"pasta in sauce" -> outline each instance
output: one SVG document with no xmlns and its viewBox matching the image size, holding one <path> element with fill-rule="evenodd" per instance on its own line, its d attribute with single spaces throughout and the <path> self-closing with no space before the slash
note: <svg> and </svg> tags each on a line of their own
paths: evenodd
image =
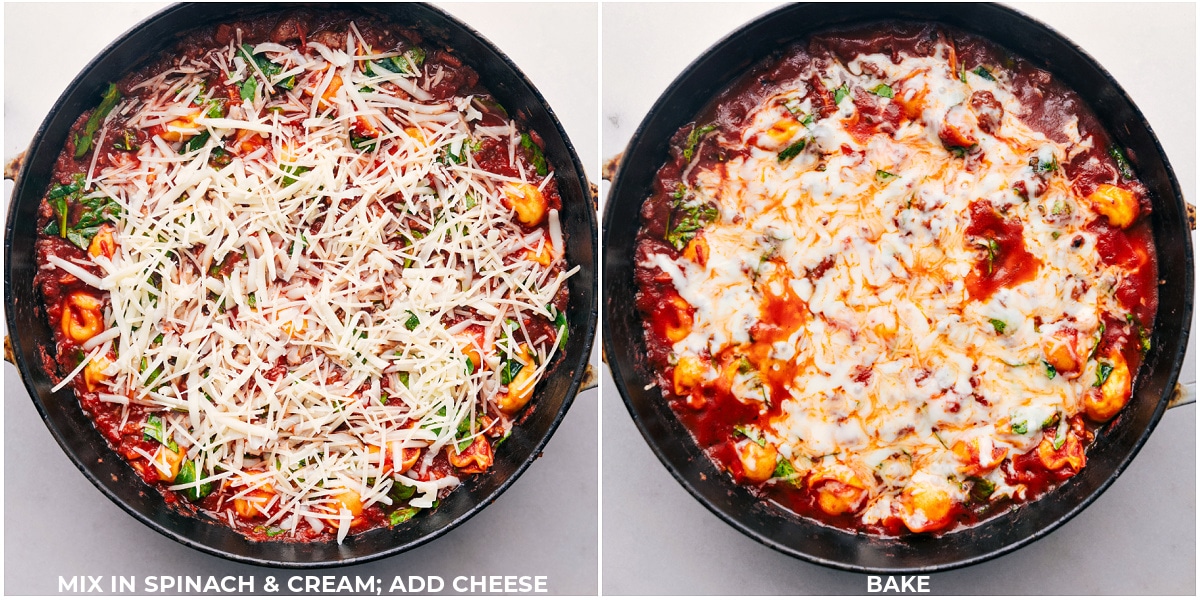
<svg viewBox="0 0 1200 600">
<path fill-rule="evenodd" d="M 947 27 L 909 23 L 888 23 L 817 35 L 752 68 L 673 138 L 672 152 L 642 210 L 635 271 L 649 360 L 665 399 L 718 466 L 768 500 L 835 527 L 881 535 L 938 532 L 969 526 L 1016 503 L 1031 501 L 1086 467 L 1088 445 L 1129 401 L 1156 310 L 1156 259 L 1149 224 L 1150 200 L 1123 153 L 1076 94 L 1024 60 L 985 40 Z"/>
<path fill-rule="evenodd" d="M 466 478 L 487 471 L 566 339 L 567 267 L 557 184 L 536 132 L 522 130 L 456 54 L 425 41 L 414 31 L 354 20 L 349 14 L 298 12 L 201 29 L 185 37 L 178 48 L 107 88 L 98 107 L 78 117 L 41 206 L 37 280 L 58 347 L 44 358 L 48 372 L 61 374 L 104 437 L 141 477 L 184 511 L 200 511 L 254 539 L 323 540 L 405 522 L 436 504 Z"/>
</svg>

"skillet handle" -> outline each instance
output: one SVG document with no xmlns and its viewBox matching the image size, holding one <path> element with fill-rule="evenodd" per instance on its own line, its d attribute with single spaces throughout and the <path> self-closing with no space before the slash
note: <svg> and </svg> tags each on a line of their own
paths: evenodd
<svg viewBox="0 0 1200 600">
<path fill-rule="evenodd" d="M 1187 382 L 1185 383 L 1177 383 L 1168 404 L 1168 409 L 1191 404 L 1196 402 L 1196 382 Z"/>
<path fill-rule="evenodd" d="M 17 178 L 25 159 L 28 150 L 26 150 L 19 153 L 4 165 L 3 173 L 4 179 L 12 181 L 16 183 Z"/>
</svg>

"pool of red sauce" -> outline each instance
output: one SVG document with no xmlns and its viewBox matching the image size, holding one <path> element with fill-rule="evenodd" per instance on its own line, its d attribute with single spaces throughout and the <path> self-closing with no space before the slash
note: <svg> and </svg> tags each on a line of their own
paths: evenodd
<svg viewBox="0 0 1200 600">
<path fill-rule="evenodd" d="M 316 14 L 302 10 L 205 28 L 187 34 L 176 49 L 151 60 L 116 83 L 124 98 L 137 94 L 151 94 L 155 90 L 130 91 L 134 85 L 173 65 L 179 56 L 200 57 L 214 47 L 227 44 L 240 28 L 243 42 L 254 44 L 269 40 L 279 43 L 294 43 L 299 39 L 314 40 L 348 28 L 348 23 L 362 16 L 332 11 Z M 98 392 L 88 392 L 80 375 L 70 384 L 83 409 L 113 449 L 125 458 L 146 483 L 156 487 L 173 506 L 186 513 L 195 513 L 195 507 L 223 512 L 230 507 L 228 498 L 238 490 L 217 490 L 195 505 L 167 488 L 172 482 L 163 481 L 158 470 L 133 449 L 138 448 L 153 455 L 160 444 L 143 439 L 143 425 L 148 413 L 143 407 L 131 404 L 125 416 L 120 405 L 100 400 Z M 373 48 L 393 48 L 403 43 L 426 47 L 425 74 L 439 67 L 444 71 L 440 82 L 429 89 L 435 101 L 471 95 L 488 101 L 475 103 L 483 125 L 503 125 L 509 117 L 480 83 L 478 75 L 450 51 L 437 48 L 430 50 L 417 32 L 357 21 L 360 34 Z M 107 309 L 109 296 L 58 270 L 40 271 L 35 280 L 55 340 L 55 349 L 41 349 L 43 367 L 57 379 L 73 370 L 84 354 L 78 344 L 64 334 L 59 326 L 66 298 L 75 291 L 85 291 L 102 298 Z M 76 160 L 74 135 L 82 131 L 91 111 L 81 114 L 73 125 L 67 143 L 56 162 L 50 186 L 70 183 L 75 174 L 88 172 L 95 149 Z M 90 262 L 86 252 L 63 238 L 39 233 L 36 250 L 37 265 L 47 265 L 47 256 L 87 261 L 86 270 L 100 277 L 100 268 Z M 519 176 L 520 167 L 510 162 L 507 147 L 488 138 L 474 156 L 482 169 L 510 177 Z M 111 119 L 100 156 L 96 158 L 96 170 L 136 160 L 136 153 L 112 149 L 113 133 L 124 131 L 126 122 L 119 114 Z M 387 525 L 389 516 L 376 505 L 366 507 L 350 528 L 355 533 Z M 235 529 L 252 540 L 274 539 L 262 530 L 262 518 L 235 517 Z M 444 452 L 435 457 L 427 475 L 431 480 L 453 474 L 461 479 L 472 477 L 450 464 Z M 533 340 L 554 338 L 554 323 L 535 315 L 523 323 Z M 337 527 L 317 533 L 304 521 L 287 541 L 307 542 L 333 539 Z M 562 204 L 556 179 L 552 179 L 541 189 L 550 208 L 561 210 Z M 40 233 L 55 216 L 44 198 L 39 208 L 38 229 Z M 563 285 L 551 303 L 560 311 L 566 310 L 570 289 Z M 226 86 L 214 76 L 208 83 L 210 87 L 227 87 L 230 99 L 240 102 L 236 86 Z M 527 174 L 535 172 L 530 157 L 522 150 L 515 154 Z M 147 143 L 154 132 L 136 129 L 135 144 Z M 82 208 L 72 205 L 68 222 L 76 222 Z M 539 135 L 531 130 L 527 132 L 540 147 L 543 143 Z M 224 267 L 232 270 L 233 262 Z"/>
<path fill-rule="evenodd" d="M 1103 217 L 1086 227 L 1097 236 L 1097 249 L 1104 262 L 1138 269 L 1120 283 L 1115 295 L 1148 331 L 1152 327 L 1157 304 L 1157 272 L 1154 242 L 1149 222 L 1150 201 L 1140 181 L 1120 178 L 1117 165 L 1107 153 L 1111 139 L 1081 98 L 1049 75 L 991 42 L 950 28 L 908 23 L 887 23 L 818 35 L 758 64 L 716 97 L 693 123 L 697 126 L 714 123 L 718 132 L 704 137 L 696 149 L 697 165 L 690 173 L 718 167 L 739 153 L 718 143 L 720 134 L 737 140 L 753 109 L 770 96 L 794 83 L 810 65 L 823 66 L 835 59 L 845 62 L 859 54 L 886 53 L 898 61 L 901 53 L 931 55 L 939 38 L 953 41 L 958 59 L 969 71 L 978 66 L 1007 71 L 1027 112 L 1021 116 L 1025 123 L 1058 142 L 1066 142 L 1061 127 L 1076 116 L 1080 133 L 1093 136 L 1093 149 L 1081 153 L 1063 167 L 1075 190 L 1086 197 L 1100 184 L 1117 180 L 1138 197 L 1142 215 L 1129 229 L 1112 228 Z M 658 253 L 677 258 L 681 253 L 663 240 L 672 210 L 672 195 L 683 181 L 684 148 L 694 124 L 687 124 L 672 137 L 670 157 L 657 173 L 651 195 L 643 205 L 635 255 L 636 303 L 643 317 L 648 365 L 663 396 L 706 454 L 737 481 L 759 496 L 803 516 L 840 529 L 887 536 L 912 535 L 897 517 L 866 527 L 852 515 L 829 516 L 817 506 L 816 495 L 807 488 L 783 484 L 753 484 L 746 481 L 734 447 L 734 425 L 757 423 L 764 426 L 782 403 L 775 401 L 765 415 L 737 400 L 729 391 L 705 387 L 703 407 L 674 394 L 671 343 L 662 332 L 676 310 L 670 300 L 677 294 L 671 282 L 657 267 L 645 267 L 647 256 Z M 1033 279 L 1039 260 L 1025 249 L 1020 237 L 1022 225 L 1001 215 L 984 203 L 975 203 L 965 216 L 974 235 L 991 236 L 1000 246 L 989 271 L 986 259 L 980 261 L 966 283 L 973 298 L 987 298 L 997 289 Z M 1070 467 L 1050 471 L 1041 463 L 1036 450 L 1005 459 L 1000 468 L 1010 484 L 1023 483 L 1027 488 L 1026 502 L 1038 498 L 1075 473 Z M 845 124 L 854 136 L 864 139 L 878 132 L 891 133 L 905 117 L 895 103 L 886 103 L 856 87 L 850 91 L 859 113 Z M 1106 328 L 1097 353 L 1121 352 L 1135 374 L 1142 361 L 1137 332 L 1124 315 L 1103 315 Z M 956 505 L 948 531 L 969 527 L 1013 508 L 1018 501 L 1004 500 L 987 505 Z M 782 314 L 807 315 L 807 309 L 797 302 L 790 305 L 767 298 L 763 331 L 778 329 Z M 823 118 L 834 112 L 832 94 L 816 76 L 804 81 L 815 96 L 814 105 Z M 773 399 L 787 396 L 782 385 L 790 374 L 765 370 Z M 1084 437 L 1091 438 L 1103 423 L 1083 422 Z"/>
</svg>

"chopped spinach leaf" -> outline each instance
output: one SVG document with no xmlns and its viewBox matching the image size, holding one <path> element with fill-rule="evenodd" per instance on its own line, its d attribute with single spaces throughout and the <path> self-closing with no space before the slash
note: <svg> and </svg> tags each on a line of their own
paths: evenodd
<svg viewBox="0 0 1200 600">
<path fill-rule="evenodd" d="M 837 105 L 841 103 L 843 99 L 844 99 L 850 95 L 850 90 L 845 83 L 834 91 L 834 104 Z"/>
<path fill-rule="evenodd" d="M 389 514 L 389 522 L 391 526 L 396 526 L 409 520 L 415 516 L 421 509 L 414 507 L 407 507 L 396 510 Z"/>
<path fill-rule="evenodd" d="M 547 305 L 547 309 L 553 317 L 553 322 L 556 332 L 560 332 L 560 336 L 559 349 L 565 349 L 568 338 L 568 323 L 564 312 L 560 311 L 552 305 Z"/>
<path fill-rule="evenodd" d="M 174 483 L 179 484 L 194 484 L 199 480 L 205 477 L 203 470 L 199 469 L 197 465 L 198 461 L 186 460 L 182 465 Z M 213 485 L 210 481 L 202 484 L 189 486 L 179 490 L 184 496 L 193 502 L 197 502 L 211 494 L 213 490 Z"/>
<path fill-rule="evenodd" d="M 1054 379 L 1057 373 L 1055 367 L 1043 359 L 1042 362 L 1041 360 L 1046 375 L 1048 379 Z"/>
<path fill-rule="evenodd" d="M 781 479 L 790 480 L 796 477 L 797 473 L 791 462 L 786 459 L 782 456 L 777 456 L 777 463 L 774 471 L 771 477 Z"/>
<path fill-rule="evenodd" d="M 204 147 L 204 146 L 210 138 L 210 133 L 206 130 L 188 140 L 183 146 L 180 151 L 181 154 L 185 154 L 194 152 Z"/>
<path fill-rule="evenodd" d="M 702 138 L 713 131 L 717 128 L 715 124 L 710 124 L 700 127 L 694 125 L 688 136 L 686 144 L 683 151 L 683 155 L 685 162 L 690 162 Z"/>
<path fill-rule="evenodd" d="M 782 163 L 788 161 L 801 153 L 807 145 L 807 139 L 801 139 L 786 148 L 778 154 L 778 161 Z"/>
<path fill-rule="evenodd" d="M 1123 179 L 1130 180 L 1135 177 L 1130 164 L 1125 154 L 1120 147 L 1115 145 L 1110 147 L 1109 153 L 1116 163 L 1120 174 Z"/>
<path fill-rule="evenodd" d="M 676 202 L 671 216 L 680 215 L 675 219 L 668 219 L 665 239 L 669 242 L 678 250 L 682 250 L 700 229 L 717 218 L 718 212 L 714 206 L 707 204 L 695 204 L 685 205 L 680 202 Z"/>
<path fill-rule="evenodd" d="M 1006 325 L 1004 321 L 997 319 L 990 319 L 990 322 L 994 329 L 996 333 L 1001 334 L 1005 333 Z"/>
<path fill-rule="evenodd" d="M 75 158 L 82 158 L 91 149 L 94 142 L 93 138 L 103 120 L 112 110 L 120 99 L 121 95 L 116 85 L 110 83 L 104 94 L 100 103 L 90 116 L 86 123 L 83 131 L 75 136 L 76 147 L 75 152 Z"/>
<path fill-rule="evenodd" d="M 528 133 L 522 133 L 521 138 L 520 146 L 526 153 L 528 158 L 539 176 L 546 176 L 549 172 L 547 163 L 541 148 L 537 144 Z"/>
<path fill-rule="evenodd" d="M 510 358 L 501 364 L 501 381 L 502 385 L 508 385 L 512 382 L 525 366 L 524 364 L 514 358 Z"/>
<path fill-rule="evenodd" d="M 889 99 L 894 97 L 894 93 L 892 88 L 886 84 L 881 83 L 870 91 L 875 95 Z"/>
<path fill-rule="evenodd" d="M 988 69 L 981 65 L 972 71 L 980 77 L 988 81 L 995 81 L 995 78 Z"/>
<path fill-rule="evenodd" d="M 1093 385 L 1095 387 L 1101 387 L 1106 382 L 1114 367 L 1110 364 L 1105 362 L 1099 362 L 1096 373 L 1096 379 Z"/>
<path fill-rule="evenodd" d="M 971 477 L 966 480 L 972 484 L 969 494 L 970 499 L 977 503 L 982 503 L 987 502 L 995 490 L 995 485 L 989 480 L 979 477 Z"/>
<path fill-rule="evenodd" d="M 762 447 L 766 447 L 766 441 L 756 436 L 744 425 L 737 425 L 733 428 L 736 433 L 747 438 L 754 443 Z"/>
</svg>

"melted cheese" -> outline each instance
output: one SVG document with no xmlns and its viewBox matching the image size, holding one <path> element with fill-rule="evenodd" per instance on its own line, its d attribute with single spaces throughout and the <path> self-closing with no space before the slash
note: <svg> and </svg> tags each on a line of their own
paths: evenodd
<svg viewBox="0 0 1200 600">
<path fill-rule="evenodd" d="M 1085 353 L 1097 342 L 1102 312 L 1123 313 L 1110 292 L 1118 273 L 1098 260 L 1095 236 L 1082 227 L 1096 216 L 1074 192 L 1060 169 L 1039 177 L 1029 162 L 1060 163 L 1092 144 L 1071 120 L 1063 132 L 1071 142 L 1058 145 L 1017 118 L 1025 111 L 1002 74 L 994 81 L 969 72 L 962 81 L 949 64 L 944 46 L 932 57 L 861 56 L 848 64 L 798 76 L 798 82 L 820 75 L 830 91 L 843 84 L 868 90 L 890 81 L 897 98 L 877 100 L 886 103 L 923 98 L 919 118 L 902 121 L 896 130 L 859 139 L 846 129 L 858 110 L 848 95 L 827 119 L 816 115 L 785 140 L 778 140 L 779 122 L 801 118 L 813 104 L 805 83 L 767 99 L 752 112 L 749 125 L 731 145 L 739 157 L 707 168 L 687 167 L 698 200 L 716 206 L 720 216 L 699 233 L 709 248 L 706 262 L 652 253 L 644 266 L 667 274 L 682 298 L 695 310 L 692 331 L 672 348 L 681 361 L 728 355 L 769 356 L 771 362 L 755 367 L 792 374 L 782 398 L 746 392 L 763 386 L 731 386 L 737 399 L 766 411 L 769 402 L 782 409 L 762 434 L 801 474 L 835 465 L 874 475 L 864 479 L 869 498 L 857 515 L 864 524 L 903 514 L 904 493 L 922 489 L 943 490 L 952 500 L 964 500 L 964 463 L 950 448 L 976 440 L 983 456 L 1000 449 L 1014 456 L 1037 447 L 1044 423 L 1080 413 L 1082 396 L 1092 387 L 1098 363 L 1089 360 L 1076 377 L 1048 377 L 1042 343 L 1059 331 L 1077 331 Z M 1023 224 L 1024 246 L 1042 262 L 1033 280 L 1000 289 L 984 301 L 971 298 L 963 283 L 987 251 L 966 232 L 969 205 L 979 199 Z M 783 296 L 786 285 L 797 299 L 789 308 L 801 321 L 787 339 L 757 352 L 752 328 L 772 318 L 765 308 L 770 298 Z M 991 135 L 979 129 L 964 103 L 976 91 L 989 91 L 1005 111 Z M 940 137 L 946 124 L 968 130 L 979 143 L 964 156 L 947 148 Z M 1042 177 L 1046 191 L 1028 201 L 1017 196 L 1012 185 Z M 994 469 L 981 474 L 997 486 L 997 494 L 1021 495 Z M 780 149 L 805 139 L 808 147 L 794 158 L 781 158 Z M 929 523 L 919 510 L 907 522 L 918 529 Z M 723 374 L 718 367 L 702 375 L 710 386 Z M 813 270 L 832 261 L 818 277 Z"/>
</svg>

